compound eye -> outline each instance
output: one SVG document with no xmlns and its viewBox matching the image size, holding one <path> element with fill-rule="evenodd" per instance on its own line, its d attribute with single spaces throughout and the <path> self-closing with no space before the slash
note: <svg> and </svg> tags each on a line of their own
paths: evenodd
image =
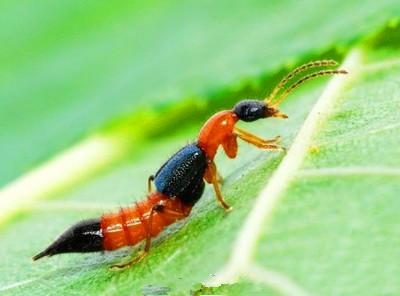
<svg viewBox="0 0 400 296">
<path fill-rule="evenodd" d="M 256 107 L 250 107 L 248 112 L 249 116 L 251 116 L 256 117 L 259 112 L 260 108 Z"/>
<path fill-rule="evenodd" d="M 246 121 L 252 121 L 258 119 L 258 115 L 259 109 L 255 107 L 249 106 L 243 110 L 244 116 L 243 116 Z"/>
</svg>

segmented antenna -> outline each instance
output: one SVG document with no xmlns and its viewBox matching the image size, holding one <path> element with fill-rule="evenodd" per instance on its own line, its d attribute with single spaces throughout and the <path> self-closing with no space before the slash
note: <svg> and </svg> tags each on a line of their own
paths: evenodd
<svg viewBox="0 0 400 296">
<path fill-rule="evenodd" d="M 339 63 L 333 60 L 318 60 L 316 61 L 312 61 L 302 65 L 296 68 L 287 74 L 277 85 L 273 90 L 266 100 L 268 102 L 266 103 L 271 103 L 274 98 L 278 92 L 282 89 L 285 84 L 295 76 L 300 73 L 312 68 L 321 67 L 331 66 L 335 66 Z"/>
<path fill-rule="evenodd" d="M 305 82 L 321 76 L 333 75 L 340 74 L 345 74 L 349 73 L 345 70 L 322 70 L 317 72 L 309 74 L 300 79 L 293 84 L 283 92 L 283 93 L 274 104 L 274 106 L 278 106 L 288 95 L 291 92 L 297 88 Z"/>
</svg>

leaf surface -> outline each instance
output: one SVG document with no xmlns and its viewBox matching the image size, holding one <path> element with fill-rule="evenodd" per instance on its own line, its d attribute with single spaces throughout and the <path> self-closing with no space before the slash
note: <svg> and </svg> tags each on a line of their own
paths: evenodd
<svg viewBox="0 0 400 296">
<path fill-rule="evenodd" d="M 400 189 L 399 150 L 400 139 L 399 134 L 400 129 L 398 111 L 400 105 L 399 88 L 400 60 L 384 50 L 387 59 L 375 59 L 367 55 L 353 69 L 354 78 L 338 93 L 326 93 L 332 96 L 333 103 L 327 112 L 310 113 L 287 155 L 260 195 L 233 245 L 233 251 L 228 262 L 215 279 L 210 280 L 214 284 L 240 278 L 243 283 L 249 281 L 271 287 L 277 292 L 290 295 L 396 295 L 400 289 L 397 278 L 400 258 L 397 252 L 399 241 L 398 193 Z M 312 116 L 319 116 L 312 128 L 312 137 L 304 140 L 304 129 Z M 247 285 L 236 284 L 229 290 L 243 293 L 248 289 Z M 304 141 L 307 148 L 302 156 L 296 146 Z M 263 218 L 258 219 L 255 214 L 263 204 Z M 216 293 L 228 289 L 222 286 L 211 290 Z M 305 157 L 298 166 L 292 164 Z M 250 259 L 242 261 L 238 256 Z M 282 171 L 282 167 L 293 171 Z M 254 244 L 247 243 L 254 239 Z M 273 190 L 279 186 L 283 189 Z M 319 100 L 324 100 L 323 94 Z"/>
<path fill-rule="evenodd" d="M 399 190 L 399 87 L 400 57 L 394 48 L 371 51 L 362 48 L 362 58 L 343 87 L 338 89 L 327 114 L 323 114 L 312 129 L 312 136 L 306 143 L 306 152 L 269 212 L 262 217 L 257 234 L 247 233 L 255 239 L 254 248 L 239 255 L 250 259 L 245 267 L 237 272 L 233 265 L 230 276 L 239 278 L 239 283 L 212 288 L 202 287 L 198 284 L 207 281 L 222 284 L 221 275 L 232 267 L 232 259 L 243 231 L 266 187 L 274 185 L 275 175 L 291 154 L 263 152 L 244 144 L 240 144 L 239 157 L 234 162 L 219 154 L 217 164 L 226 179 L 222 191 L 235 210 L 227 215 L 219 208 L 209 187 L 189 219 L 172 227 L 157 239 L 150 255 L 145 261 L 126 271 L 117 273 L 109 272 L 108 266 L 130 254 L 128 249 L 106 254 L 70 254 L 32 263 L 30 257 L 41 250 L 66 228 L 80 219 L 95 217 L 145 197 L 146 177 L 155 172 L 163 161 L 196 135 L 202 123 L 198 120 L 161 138 L 157 142 L 140 140 L 140 147 L 129 158 L 53 199 L 38 202 L 2 227 L 0 231 L 0 292 L 11 295 L 34 295 L 75 294 L 82 290 L 88 295 L 129 295 L 162 290 L 175 295 L 201 292 L 242 294 L 246 292 L 286 294 L 346 294 L 355 295 L 398 294 L 400 287 L 396 277 L 400 260 L 397 250 L 399 233 L 397 194 Z M 249 34 L 251 26 L 268 25 L 260 20 L 244 30 L 245 46 L 229 55 L 219 51 L 227 64 L 237 57 L 238 68 L 221 69 L 215 56 L 199 68 L 203 75 L 182 71 L 170 85 L 187 85 L 188 89 L 173 90 L 169 96 L 179 99 L 193 93 L 208 93 L 211 88 L 239 82 L 241 78 L 270 71 L 291 56 L 304 60 L 305 55 L 330 43 L 329 37 L 347 42 L 372 27 L 361 27 L 359 31 L 337 33 L 343 23 L 327 23 L 316 27 L 312 21 L 304 16 L 308 33 L 323 36 L 311 45 L 296 40 L 296 31 L 281 27 L 295 41 L 280 53 L 269 49 L 262 53 L 259 47 L 248 55 L 251 45 L 260 45 L 259 33 Z M 329 90 L 325 79 L 300 89 L 283 104 L 282 109 L 291 116 L 287 121 L 271 120 L 241 125 L 261 137 L 283 136 L 286 147 L 294 147 L 313 108 Z M 94 115 L 82 106 L 77 98 L 77 108 L 66 109 L 55 104 L 64 118 L 81 119 L 91 113 L 83 128 L 67 130 L 65 134 L 75 140 L 92 127 L 100 125 L 119 114 L 118 104 Z M 159 85 L 154 89 L 143 91 L 143 98 L 160 98 L 164 86 Z M 49 139 L 49 146 L 34 151 L 47 157 L 57 150 Z M 186 15 L 192 9 L 172 6 L 165 10 Z M 372 15 L 372 5 L 360 5 L 361 11 Z M 68 145 L 72 141 L 57 138 L 53 144 Z M 57 130 L 52 121 L 47 121 L 46 128 Z M 10 72 L 18 61 L 9 60 L 8 64 Z M 320 35 L 331 27 L 335 34 Z M 295 13 L 296 5 L 290 5 L 289 13 Z M 124 12 L 115 11 L 115 20 Z M 136 101 L 128 101 L 131 106 L 136 106 Z M 392 5 L 380 1 L 377 5 Z M 266 65 L 268 59 L 276 64 Z M 275 40 L 288 40 L 281 36 Z M 187 81 L 184 72 L 193 82 Z M 214 44 L 215 40 L 210 37 L 209 42 Z M 42 44 L 38 42 L 37 53 Z M 99 84 L 93 82 L 91 89 Z M 125 93 L 127 88 L 117 90 Z M 171 49 L 171 56 L 177 54 Z"/>
</svg>

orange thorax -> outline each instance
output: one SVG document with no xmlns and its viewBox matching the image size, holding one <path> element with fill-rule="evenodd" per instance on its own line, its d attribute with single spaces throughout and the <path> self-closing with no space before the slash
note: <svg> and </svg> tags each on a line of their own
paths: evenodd
<svg viewBox="0 0 400 296">
<path fill-rule="evenodd" d="M 236 114 L 231 111 L 222 111 L 217 113 L 213 116 L 205 123 L 200 132 L 198 140 L 199 147 L 206 153 L 208 159 L 213 160 L 220 145 L 229 142 L 233 135 L 233 129 L 235 125 L 239 119 Z"/>
</svg>

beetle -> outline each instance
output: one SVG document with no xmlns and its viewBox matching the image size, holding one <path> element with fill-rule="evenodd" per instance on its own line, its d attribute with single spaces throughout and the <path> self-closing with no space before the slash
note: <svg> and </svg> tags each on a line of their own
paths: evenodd
<svg viewBox="0 0 400 296">
<path fill-rule="evenodd" d="M 216 196 L 222 207 L 228 211 L 232 209 L 225 201 L 221 193 L 219 182 L 220 179 L 214 159 L 218 149 L 221 145 L 226 155 L 230 158 L 236 158 L 238 150 L 237 138 L 238 138 L 261 149 L 274 151 L 285 150 L 285 148 L 279 145 L 281 138 L 280 136 L 270 139 L 263 139 L 244 130 L 235 126 L 238 121 L 250 122 L 271 117 L 285 119 L 289 118 L 286 114 L 282 113 L 278 108 L 282 101 L 294 90 L 307 81 L 315 78 L 321 76 L 341 74 L 347 74 L 347 70 L 322 70 L 311 73 L 303 77 L 284 90 L 280 96 L 277 96 L 280 90 L 293 78 L 298 74 L 312 68 L 335 66 L 339 63 L 333 60 L 322 60 L 306 63 L 296 68 L 284 77 L 276 86 L 268 97 L 262 100 L 257 100 L 253 99 L 240 101 L 230 110 L 221 111 L 212 116 L 204 125 L 201 130 L 198 139 L 198 146 L 205 152 L 207 160 L 207 166 L 204 180 L 213 185 Z"/>
<path fill-rule="evenodd" d="M 57 238 L 52 244 L 43 251 L 33 257 L 34 261 L 46 256 L 51 256 L 62 253 L 79 252 L 112 251 L 125 246 L 133 246 L 145 239 L 144 251 L 134 259 L 125 263 L 112 265 L 112 269 L 122 269 L 130 266 L 142 260 L 149 252 L 151 245 L 151 239 L 156 236 L 167 226 L 187 217 L 190 213 L 192 208 L 202 195 L 205 187 L 203 177 L 207 164 L 204 152 L 195 144 L 188 144 L 171 157 L 159 170 L 155 175 L 154 180 L 157 190 L 148 194 L 147 199 L 135 203 L 132 207 L 122 208 L 117 213 L 105 214 L 100 218 L 84 220 L 74 225 Z"/>
<path fill-rule="evenodd" d="M 33 260 L 62 253 L 79 252 L 112 251 L 125 246 L 132 246 L 144 240 L 145 244 L 143 252 L 128 262 L 112 265 L 113 269 L 122 269 L 130 266 L 142 260 L 150 251 L 152 238 L 157 236 L 165 227 L 189 216 L 193 207 L 204 193 L 205 181 L 213 185 L 217 200 L 227 212 L 232 209 L 225 201 L 221 193 L 220 184 L 221 178 L 218 174 L 214 158 L 221 145 L 229 158 L 236 158 L 238 150 L 237 137 L 262 149 L 277 151 L 285 149 L 278 144 L 280 137 L 265 140 L 235 126 L 239 120 L 248 122 L 271 117 L 284 119 L 289 117 L 278 109 L 279 105 L 289 93 L 306 81 L 323 75 L 346 74 L 346 70 L 322 70 L 307 75 L 297 81 L 289 87 L 278 97 L 275 96 L 294 76 L 310 68 L 332 66 L 338 64 L 332 60 L 312 61 L 295 69 L 282 79 L 274 89 L 269 97 L 263 100 L 243 100 L 236 104 L 233 109 L 219 112 L 212 116 L 204 125 L 200 131 L 198 139 L 195 143 L 188 144 L 172 156 L 157 172 L 148 178 L 148 192 L 147 199 L 135 203 L 132 207 L 121 208 L 117 213 L 105 214 L 99 218 L 83 220 L 68 229 L 43 251 L 33 257 Z M 156 190 L 152 191 L 152 182 Z"/>
</svg>

